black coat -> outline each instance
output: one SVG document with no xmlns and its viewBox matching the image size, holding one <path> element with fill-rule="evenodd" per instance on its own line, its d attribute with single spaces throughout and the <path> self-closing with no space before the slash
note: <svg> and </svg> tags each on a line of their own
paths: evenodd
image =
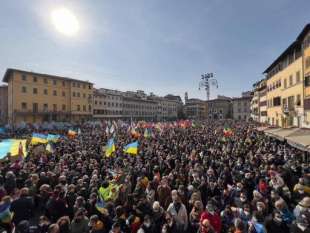
<svg viewBox="0 0 310 233">
<path fill-rule="evenodd" d="M 34 210 L 34 203 L 32 198 L 30 197 L 23 196 L 18 199 L 12 202 L 11 207 L 11 212 L 14 212 L 13 222 L 17 225 L 20 221 L 25 220 L 29 220 L 32 216 L 32 214 Z"/>
</svg>

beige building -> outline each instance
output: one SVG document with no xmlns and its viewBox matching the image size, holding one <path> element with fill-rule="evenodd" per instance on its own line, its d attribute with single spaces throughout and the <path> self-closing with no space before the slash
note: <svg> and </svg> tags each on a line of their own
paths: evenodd
<svg viewBox="0 0 310 233">
<path fill-rule="evenodd" d="M 2 125 L 7 124 L 8 108 L 8 86 L 3 85 L 1 86 L 0 87 L 0 125 Z"/>
<path fill-rule="evenodd" d="M 306 128 L 310 128 L 310 24 L 308 24 L 301 33 L 298 38 L 302 41 L 302 46 L 303 62 L 303 66 L 304 76 L 303 74 L 304 80 L 304 119 L 302 123 L 302 126 Z"/>
<path fill-rule="evenodd" d="M 222 96 L 218 96 L 218 98 L 216 99 L 206 101 L 207 117 L 209 119 L 217 120 L 220 119 L 227 119 L 232 118 L 232 101 L 230 98 Z"/>
<path fill-rule="evenodd" d="M 282 127 L 301 127 L 304 116 L 304 95 L 303 68 L 302 41 L 297 38 L 265 71 L 267 82 L 267 120 L 269 124 Z"/>
<path fill-rule="evenodd" d="M 232 98 L 232 107 L 233 119 L 238 120 L 248 121 L 251 117 L 250 110 L 251 105 L 251 101 L 252 97 L 250 96 L 244 96 L 242 97 L 236 98 Z"/>
<path fill-rule="evenodd" d="M 119 119 L 123 117 L 123 99 L 122 92 L 114 90 L 113 90 L 101 88 L 94 91 L 94 119 Z"/>
<path fill-rule="evenodd" d="M 190 98 L 189 100 L 188 95 L 186 91 L 185 96 L 185 98 L 184 113 L 186 117 L 186 118 L 191 119 L 201 120 L 206 118 L 206 102 L 202 100 L 193 98 Z"/>
<path fill-rule="evenodd" d="M 251 117 L 254 121 L 262 123 L 267 123 L 267 100 L 266 96 L 267 92 L 266 79 L 263 79 L 253 85 L 254 90 L 253 91 L 253 96 L 251 102 L 251 108 L 250 106 L 251 112 Z"/>
<path fill-rule="evenodd" d="M 93 106 L 93 84 L 87 81 L 83 81 L 69 78 L 46 74 L 37 73 L 14 69 L 7 69 L 7 70 L 2 81 L 8 83 L 8 121 L 12 124 L 16 124 L 21 122 L 34 123 L 38 123 L 54 121 L 61 121 L 82 122 L 92 118 Z"/>
</svg>

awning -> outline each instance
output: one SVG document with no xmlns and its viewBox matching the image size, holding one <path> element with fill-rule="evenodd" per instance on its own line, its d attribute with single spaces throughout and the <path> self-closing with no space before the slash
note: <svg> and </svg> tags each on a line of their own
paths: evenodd
<svg viewBox="0 0 310 233">
<path fill-rule="evenodd" d="M 286 136 L 287 141 L 290 145 L 295 147 L 301 150 L 310 152 L 310 130 L 308 129 L 299 129 L 299 130 L 293 133 L 287 137 Z"/>
<path fill-rule="evenodd" d="M 277 139 L 281 141 L 284 141 L 286 138 L 287 137 L 291 135 L 301 129 L 297 128 L 276 128 L 278 129 L 273 129 L 265 130 L 264 132 L 268 135 Z"/>
</svg>

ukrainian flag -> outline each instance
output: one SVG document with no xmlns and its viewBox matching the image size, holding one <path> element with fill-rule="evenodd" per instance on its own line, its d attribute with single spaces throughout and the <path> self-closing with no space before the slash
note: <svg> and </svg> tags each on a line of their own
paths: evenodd
<svg viewBox="0 0 310 233">
<path fill-rule="evenodd" d="M 48 134 L 47 137 L 48 142 L 52 141 L 50 142 L 56 142 L 60 139 L 60 135 L 56 134 L 58 135 L 51 134 Z"/>
<path fill-rule="evenodd" d="M 106 212 L 105 206 L 105 202 L 100 198 L 99 198 L 96 203 L 95 206 L 98 211 L 102 214 L 104 214 L 105 210 Z"/>
<path fill-rule="evenodd" d="M 48 141 L 47 136 L 43 134 L 35 133 L 33 133 L 32 136 L 31 144 L 35 145 L 38 144 L 46 144 Z"/>
<path fill-rule="evenodd" d="M 134 155 L 137 155 L 138 151 L 138 141 L 131 143 L 125 146 L 123 151 L 126 153 Z"/>
<path fill-rule="evenodd" d="M 109 140 L 106 147 L 105 154 L 106 157 L 110 157 L 111 156 L 114 151 L 115 153 L 115 148 L 114 139 L 112 138 L 110 139 Z"/>
<path fill-rule="evenodd" d="M 20 151 L 20 144 L 21 144 L 24 157 L 27 155 L 26 148 L 26 140 L 12 139 L 7 139 L 0 142 L 0 159 L 2 159 L 7 156 L 8 152 L 9 154 L 10 152 L 11 156 L 18 156 Z"/>
<path fill-rule="evenodd" d="M 0 222 L 5 223 L 3 224 L 7 224 L 11 223 L 11 222 L 13 218 L 13 214 L 14 213 L 10 212 L 10 204 L 8 203 L 4 203 L 0 205 Z"/>
</svg>

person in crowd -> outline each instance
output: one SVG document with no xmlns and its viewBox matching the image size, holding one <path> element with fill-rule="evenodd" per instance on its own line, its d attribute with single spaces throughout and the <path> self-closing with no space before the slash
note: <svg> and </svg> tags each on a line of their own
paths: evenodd
<svg viewBox="0 0 310 233">
<path fill-rule="evenodd" d="M 58 233 L 135 233 L 139 232 L 170 233 L 205 233 L 210 232 L 215 233 L 230 232 L 234 233 L 309 232 L 310 182 L 309 153 L 301 151 L 291 146 L 286 142 L 281 142 L 267 136 L 256 129 L 257 123 L 229 120 L 208 121 L 144 122 L 103 121 L 97 124 L 89 122 L 72 126 L 80 129 L 80 133 L 73 137 L 65 137 L 68 129 L 45 129 L 40 125 L 22 130 L 11 128 L 4 137 L 27 138 L 27 157 L 19 163 L 12 161 L 10 156 L 0 162 L 0 229 L 9 232 L 15 228 L 15 232 Z M 52 142 L 53 152 L 45 151 L 46 144 L 32 145 L 30 136 L 33 132 L 64 135 L 56 142 Z M 138 141 L 138 155 L 127 154 L 123 150 L 124 146 L 134 141 Z M 103 148 L 113 134 L 115 149 L 111 156 L 106 156 Z M 144 135 L 145 127 L 151 132 L 149 136 Z M 230 134 L 224 133 L 226 127 L 232 129 Z M 114 129 L 110 132 L 112 125 Z"/>
</svg>

